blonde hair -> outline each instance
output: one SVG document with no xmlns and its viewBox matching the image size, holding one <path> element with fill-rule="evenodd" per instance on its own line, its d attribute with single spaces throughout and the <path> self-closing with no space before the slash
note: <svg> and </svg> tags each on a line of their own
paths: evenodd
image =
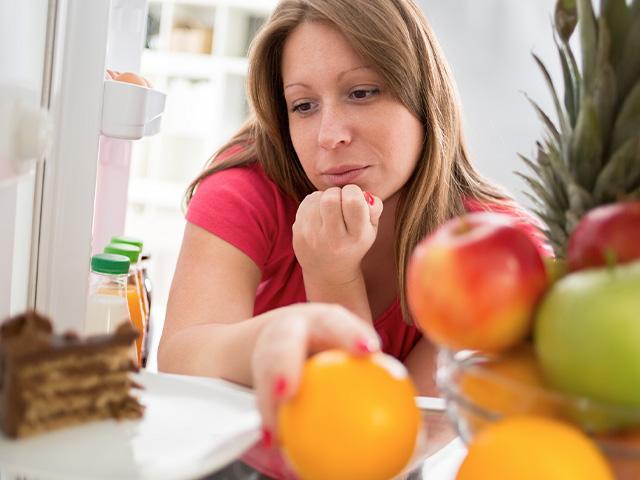
<svg viewBox="0 0 640 480">
<path fill-rule="evenodd" d="M 189 186 L 186 197 L 188 203 L 201 179 L 223 169 L 258 162 L 268 176 L 285 192 L 298 201 L 315 190 L 300 164 L 290 138 L 286 104 L 284 98 L 281 69 L 283 46 L 289 34 L 303 22 L 329 22 L 342 33 L 365 62 L 381 74 L 387 86 L 400 102 L 422 122 L 425 130 L 425 141 L 415 170 L 400 194 L 395 227 L 395 253 L 400 299 L 404 318 L 410 322 L 405 293 L 406 269 L 412 250 L 422 238 L 446 220 L 464 212 L 463 198 L 472 198 L 484 202 L 500 202 L 508 200 L 507 196 L 481 177 L 470 163 L 464 141 L 461 123 L 461 115 L 455 84 L 439 45 L 422 11 L 412 0 L 283 0 L 278 5 L 252 44 L 247 85 L 252 114 L 236 135 L 211 158 L 206 168 Z"/>
</svg>

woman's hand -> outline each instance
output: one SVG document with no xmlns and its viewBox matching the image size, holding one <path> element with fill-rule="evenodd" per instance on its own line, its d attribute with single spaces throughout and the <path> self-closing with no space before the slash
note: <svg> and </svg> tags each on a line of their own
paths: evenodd
<svg viewBox="0 0 640 480">
<path fill-rule="evenodd" d="M 290 305 L 277 310 L 278 316 L 264 327 L 257 340 L 252 358 L 253 381 L 257 397 L 257 405 L 262 417 L 263 427 L 263 441 L 266 446 L 277 440 L 277 411 L 280 404 L 293 396 L 298 388 L 301 372 L 305 361 L 309 355 L 326 349 L 339 348 L 356 354 L 363 355 L 380 350 L 379 338 L 371 326 L 341 306 L 316 303 Z"/>
<path fill-rule="evenodd" d="M 354 281 L 361 274 L 360 267 L 361 261 L 376 239 L 378 223 L 383 207 L 381 200 L 362 190 L 356 185 L 347 185 L 341 188 L 335 187 L 322 191 L 317 191 L 307 196 L 300 204 L 293 227 L 293 248 L 304 274 L 305 280 L 333 287 L 347 284 Z"/>
</svg>

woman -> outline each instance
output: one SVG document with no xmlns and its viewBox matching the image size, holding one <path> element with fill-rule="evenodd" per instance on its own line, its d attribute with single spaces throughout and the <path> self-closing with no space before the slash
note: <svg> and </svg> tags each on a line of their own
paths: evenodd
<svg viewBox="0 0 640 480">
<path fill-rule="evenodd" d="M 412 0 L 285 0 L 280 3 L 252 45 L 247 87 L 254 115 L 189 187 L 187 225 L 172 288 L 159 353 L 161 370 L 220 377 L 256 387 L 266 443 L 274 436 L 276 405 L 295 392 L 301 366 L 308 353 L 337 346 L 360 354 L 381 349 L 404 362 L 422 394 L 435 394 L 432 378 L 433 348 L 412 324 L 405 297 L 406 266 L 412 250 L 418 241 L 448 218 L 469 210 L 490 209 L 517 213 L 507 197 L 479 176 L 469 161 L 463 138 L 460 112 L 451 75 L 427 21 Z M 533 233 L 535 229 L 523 222 L 523 227 Z"/>
</svg>

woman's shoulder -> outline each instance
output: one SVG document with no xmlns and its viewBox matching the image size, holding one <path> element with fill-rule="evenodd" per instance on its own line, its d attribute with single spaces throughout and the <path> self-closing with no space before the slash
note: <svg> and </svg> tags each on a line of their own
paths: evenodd
<svg viewBox="0 0 640 480">
<path fill-rule="evenodd" d="M 231 166 L 210 174 L 200 182 L 187 208 L 186 221 L 202 228 L 235 246 L 249 256 L 262 269 L 268 264 L 271 255 L 284 241 L 286 232 L 290 232 L 291 219 L 295 217 L 295 206 L 290 198 L 283 194 L 274 182 L 269 179 L 260 165 L 255 162 L 240 166 Z"/>
<path fill-rule="evenodd" d="M 267 175 L 261 165 L 256 161 L 245 165 L 223 168 L 209 175 L 202 180 L 195 191 L 192 201 L 198 202 L 204 199 L 208 203 L 212 201 L 218 201 L 223 197 L 242 197 L 245 202 L 259 205 L 266 204 L 270 209 L 276 204 L 287 204 L 294 201 L 286 195 Z"/>
</svg>

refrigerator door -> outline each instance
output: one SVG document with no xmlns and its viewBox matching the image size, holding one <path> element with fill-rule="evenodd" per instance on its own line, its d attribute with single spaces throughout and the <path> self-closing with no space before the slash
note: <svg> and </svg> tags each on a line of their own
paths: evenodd
<svg viewBox="0 0 640 480">
<path fill-rule="evenodd" d="M 35 308 L 51 317 L 56 329 L 82 331 L 84 323 L 88 276 L 90 261 L 94 195 L 102 112 L 102 98 L 111 0 L 50 0 L 50 7 L 55 18 L 55 32 L 48 47 L 51 51 L 50 107 L 53 129 L 51 150 L 45 159 L 41 201 L 40 232 L 37 252 L 32 260 L 36 262 L 35 277 Z"/>
<path fill-rule="evenodd" d="M 106 68 L 138 71 L 143 46 L 146 11 L 146 0 L 0 0 L 0 226 L 0 319 L 32 307 L 51 317 L 57 330 L 83 331 L 94 219 L 94 205 L 99 164 L 111 159 L 129 165 L 129 148 L 111 149 L 112 157 L 100 156 Z M 122 202 L 102 204 L 102 214 L 95 217 L 96 225 L 107 222 L 124 225 L 127 186 L 125 182 L 115 194 Z M 49 123 L 51 125 L 50 148 L 44 153 Z M 48 111 L 49 121 L 45 120 L 41 105 Z"/>
<path fill-rule="evenodd" d="M 72 329 L 83 333 L 93 236 L 92 231 L 106 222 L 124 225 L 126 198 L 126 184 L 122 185 L 121 193 L 106 189 L 117 198 L 123 197 L 122 204 L 100 202 L 100 215 L 96 214 L 96 192 L 100 192 L 100 176 L 107 176 L 101 168 L 104 163 L 129 164 L 129 148 L 112 148 L 110 158 L 101 152 L 106 69 L 136 71 L 140 62 L 144 38 L 146 0 L 50 0 L 56 7 L 56 28 L 51 85 L 51 108 L 54 130 L 51 152 L 47 159 L 43 185 L 41 227 L 38 255 L 35 307 L 50 315 L 59 330 Z M 111 235 L 121 234 L 121 231 L 112 231 Z"/>
<path fill-rule="evenodd" d="M 47 79 L 48 71 L 46 67 L 48 53 L 46 49 L 48 30 L 48 0 L 25 0 L 18 2 L 10 0 L 0 0 L 0 253 L 0 321 L 33 305 L 33 284 L 31 274 L 33 243 L 38 234 L 38 206 L 36 199 L 39 189 L 36 162 L 42 159 L 47 144 L 48 124 L 46 108 L 48 92 Z M 38 162 L 38 172 L 42 167 L 42 162 Z"/>
</svg>

